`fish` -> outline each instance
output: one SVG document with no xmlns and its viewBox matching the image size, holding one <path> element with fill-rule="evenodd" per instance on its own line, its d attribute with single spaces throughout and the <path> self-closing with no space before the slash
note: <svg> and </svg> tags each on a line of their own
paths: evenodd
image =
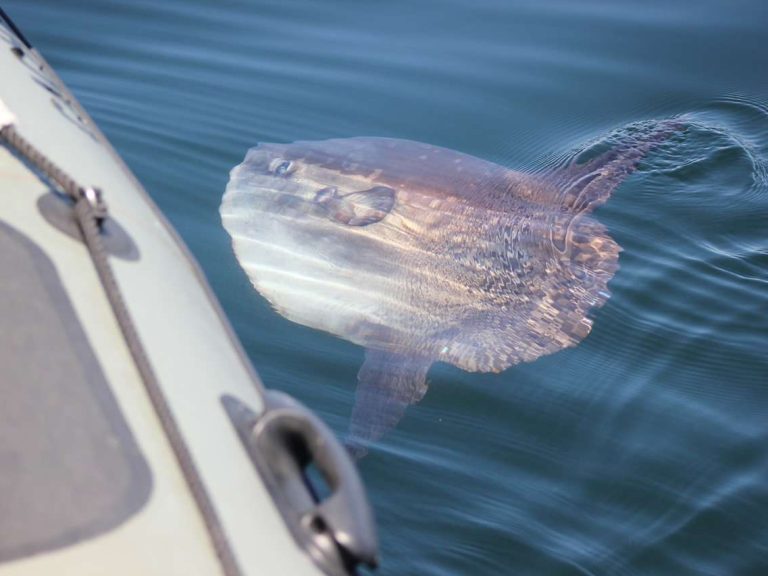
<svg viewBox="0 0 768 576">
<path fill-rule="evenodd" d="M 219 209 L 223 225 L 231 237 L 234 254 L 257 291 L 285 318 L 365 347 L 346 443 L 353 455 L 360 457 L 401 420 L 408 406 L 422 400 L 427 390 L 427 374 L 432 363 L 445 362 L 470 372 L 497 372 L 576 345 L 592 331 L 593 313 L 610 297 L 609 282 L 618 269 L 620 247 L 592 214 L 636 168 L 642 157 L 680 127 L 674 120 L 641 122 L 614 135 L 608 149 L 595 154 L 591 145 L 551 169 L 521 172 L 465 153 L 425 143 L 385 137 L 356 137 L 286 143 L 262 143 L 248 151 L 243 162 L 233 168 Z"/>
</svg>

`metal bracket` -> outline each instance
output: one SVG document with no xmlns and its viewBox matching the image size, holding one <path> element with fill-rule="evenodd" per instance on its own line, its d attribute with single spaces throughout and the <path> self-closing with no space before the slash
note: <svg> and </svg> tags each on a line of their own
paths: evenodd
<svg viewBox="0 0 768 576">
<path fill-rule="evenodd" d="M 359 563 L 375 568 L 378 563 L 378 540 L 373 516 L 361 481 L 351 458 L 328 427 L 309 410 L 286 394 L 268 390 L 264 414 L 258 416 L 243 403 L 232 396 L 222 396 L 221 401 L 252 461 L 263 478 L 296 541 L 328 576 L 347 576 L 355 573 Z"/>
</svg>

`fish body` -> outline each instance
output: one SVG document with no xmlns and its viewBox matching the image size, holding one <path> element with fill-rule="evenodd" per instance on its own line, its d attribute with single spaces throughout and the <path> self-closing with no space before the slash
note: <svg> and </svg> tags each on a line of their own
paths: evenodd
<svg viewBox="0 0 768 576">
<path fill-rule="evenodd" d="M 666 125 L 648 127 L 612 149 L 585 162 L 574 161 L 549 172 L 526 174 L 456 151 L 413 141 L 383 138 L 354 138 L 260 145 L 250 150 L 243 162 L 232 170 L 220 211 L 238 259 L 254 285 L 279 313 L 295 322 L 334 334 L 367 348 L 366 362 L 360 372 L 357 405 L 353 414 L 352 433 L 370 442 L 397 422 L 406 406 L 424 396 L 426 372 L 432 361 L 447 362 L 469 371 L 499 371 L 579 343 L 591 330 L 590 311 L 602 305 L 609 296 L 608 284 L 618 267 L 619 247 L 591 213 L 636 166 L 640 158 L 672 129 Z"/>
<path fill-rule="evenodd" d="M 296 322 L 335 334 L 366 347 L 422 356 L 454 364 L 466 370 L 498 371 L 516 363 L 575 343 L 588 333 L 591 322 L 581 313 L 600 302 L 616 264 L 618 248 L 597 223 L 585 214 L 561 213 L 553 205 L 557 186 L 543 178 L 525 175 L 471 156 L 416 142 L 378 138 L 355 138 L 256 147 L 233 172 L 221 211 L 239 257 L 254 284 L 279 312 Z M 587 233 L 600 250 L 599 257 L 581 261 L 573 256 L 583 250 L 573 239 Z M 366 195 L 394 199 L 379 209 L 366 205 Z M 323 191 L 333 190 L 336 197 L 359 195 L 345 203 L 326 199 Z M 560 302 L 565 315 L 555 314 Z"/>
</svg>

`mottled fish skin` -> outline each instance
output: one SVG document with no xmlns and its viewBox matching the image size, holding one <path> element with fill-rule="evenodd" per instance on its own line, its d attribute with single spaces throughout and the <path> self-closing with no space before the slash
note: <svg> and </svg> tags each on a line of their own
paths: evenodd
<svg viewBox="0 0 768 576">
<path fill-rule="evenodd" d="M 545 177 L 526 175 L 456 151 L 414 142 L 380 138 L 352 138 L 285 145 L 265 144 L 251 150 L 244 163 L 234 169 L 221 209 L 225 224 L 234 238 L 235 250 L 257 288 L 282 314 L 302 324 L 325 330 L 367 347 L 417 355 L 448 362 L 470 371 L 500 371 L 511 365 L 575 344 L 591 330 L 587 310 L 605 302 L 608 281 L 617 268 L 618 247 L 601 225 L 587 216 L 588 206 L 576 214 L 551 205 L 559 190 Z M 340 196 L 380 188 L 394 190 L 395 201 L 386 216 L 367 226 L 350 226 L 329 214 L 316 200 L 317 192 L 331 188 Z M 251 256 L 249 246 L 257 242 L 261 249 Z M 276 175 L 276 165 L 291 168 Z M 301 291 L 303 302 L 297 305 L 296 291 Z M 273 259 L 270 251 L 282 254 Z"/>
</svg>

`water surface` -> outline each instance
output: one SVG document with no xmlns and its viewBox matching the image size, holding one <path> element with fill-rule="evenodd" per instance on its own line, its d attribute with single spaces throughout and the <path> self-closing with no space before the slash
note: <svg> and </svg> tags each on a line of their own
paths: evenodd
<svg viewBox="0 0 768 576">
<path fill-rule="evenodd" d="M 498 374 L 471 374 L 441 363 L 431 368 L 429 393 L 360 465 L 379 520 L 383 551 L 382 574 L 680 575 L 759 575 L 768 573 L 768 221 L 768 48 L 768 5 L 762 0 L 639 1 L 503 0 L 283 1 L 13 1 L 3 4 L 74 91 L 182 235 L 202 265 L 266 385 L 288 391 L 312 407 L 340 434 L 346 431 L 362 349 L 327 334 L 291 323 L 268 308 L 237 264 L 217 211 L 230 170 L 255 143 L 369 135 L 412 139 L 458 150 L 516 169 L 541 169 L 580 145 L 634 121 L 683 115 L 691 125 L 684 140 L 653 154 L 596 214 L 624 249 L 607 304 L 597 312 L 592 334 L 578 346 Z"/>
</svg>

